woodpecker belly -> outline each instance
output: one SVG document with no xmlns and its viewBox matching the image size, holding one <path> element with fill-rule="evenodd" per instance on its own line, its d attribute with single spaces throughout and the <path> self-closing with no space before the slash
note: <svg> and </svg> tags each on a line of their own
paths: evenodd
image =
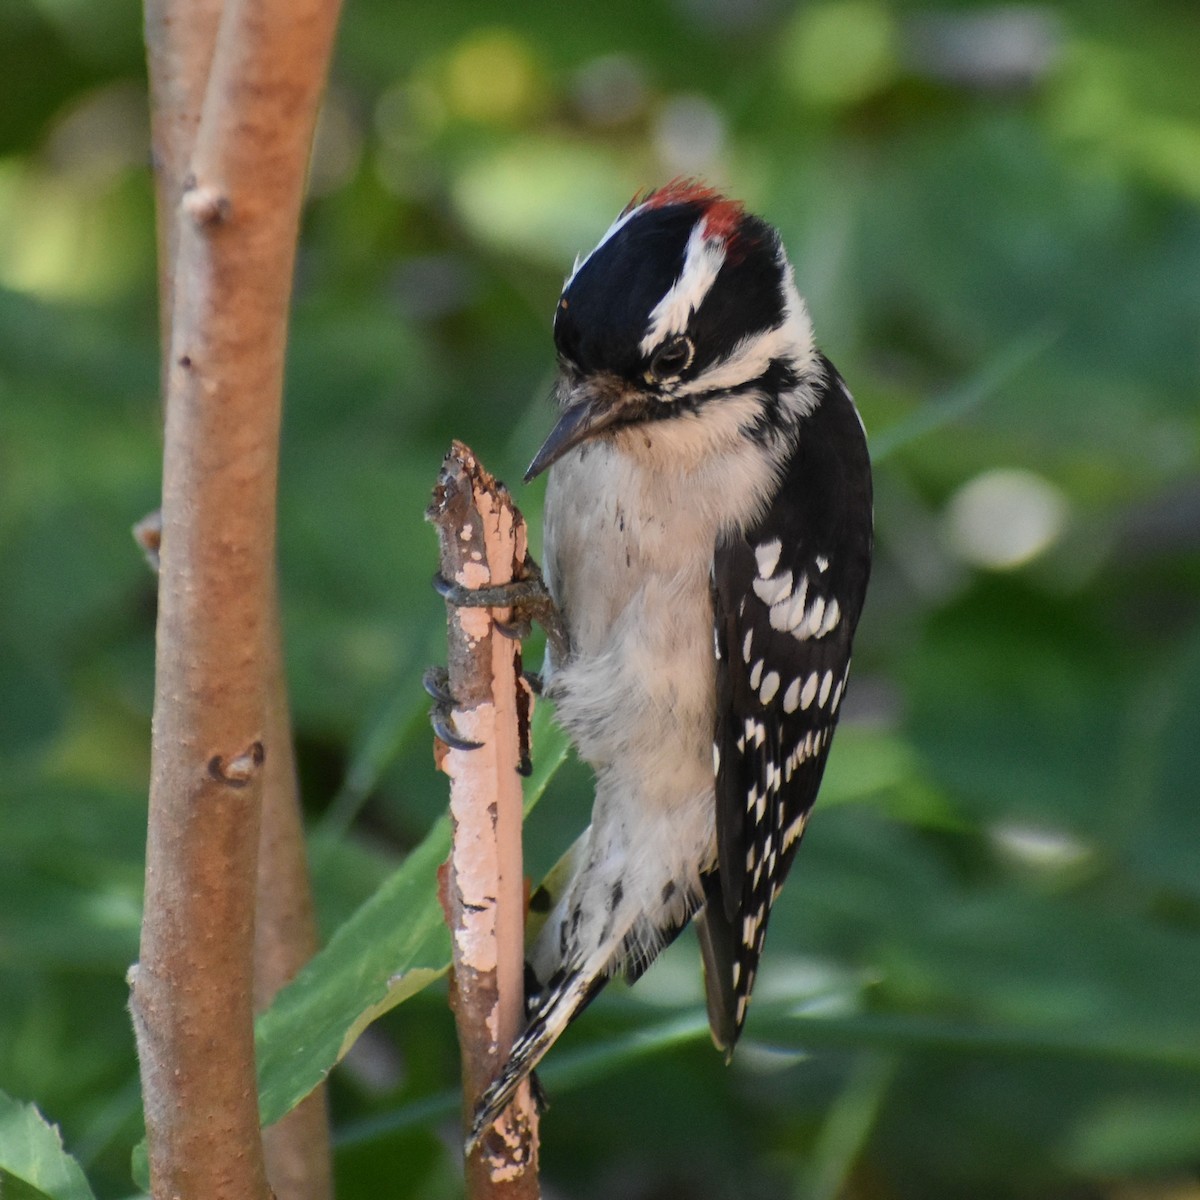
<svg viewBox="0 0 1200 1200">
<path fill-rule="evenodd" d="M 586 847 L 570 884 L 529 958 L 536 975 L 545 982 L 566 963 L 605 953 L 605 974 L 623 969 L 635 977 L 694 912 L 702 898 L 701 875 L 716 863 L 713 749 L 716 697 L 711 584 L 713 549 L 722 530 L 749 518 L 756 506 L 753 494 L 725 492 L 725 503 L 698 503 L 696 480 L 677 465 L 690 460 L 673 444 L 690 433 L 682 428 L 654 431 L 658 446 L 631 431 L 581 447 L 554 465 L 547 488 L 545 534 L 546 578 L 571 635 L 571 655 L 565 663 L 547 662 L 546 685 L 558 720 L 596 776 L 596 795 Z M 708 457 L 705 470 L 712 475 L 772 475 L 761 451 L 738 439 L 724 456 Z M 743 506 L 729 501 L 731 494 L 745 497 Z"/>
</svg>

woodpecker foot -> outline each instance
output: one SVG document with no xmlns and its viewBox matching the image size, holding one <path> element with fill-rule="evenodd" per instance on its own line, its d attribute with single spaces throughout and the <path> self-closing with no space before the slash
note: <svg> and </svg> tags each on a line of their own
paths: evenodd
<svg viewBox="0 0 1200 1200">
<path fill-rule="evenodd" d="M 460 737 L 454 728 L 451 712 L 455 704 L 455 699 L 449 689 L 447 669 L 440 666 L 430 666 L 425 672 L 422 679 L 424 689 L 435 700 L 430 712 L 430 721 L 436 736 L 451 749 L 469 751 L 481 748 L 483 744 Z"/>
<path fill-rule="evenodd" d="M 526 577 L 509 583 L 474 589 L 447 580 L 439 574 L 434 576 L 433 587 L 447 602 L 459 607 L 511 608 L 513 616 L 510 622 L 494 622 L 497 632 L 516 641 L 528 638 L 534 619 L 544 628 L 556 661 L 564 661 L 569 651 L 569 638 L 564 620 L 545 583 L 539 567 L 532 559 L 527 558 L 525 566 Z"/>
</svg>

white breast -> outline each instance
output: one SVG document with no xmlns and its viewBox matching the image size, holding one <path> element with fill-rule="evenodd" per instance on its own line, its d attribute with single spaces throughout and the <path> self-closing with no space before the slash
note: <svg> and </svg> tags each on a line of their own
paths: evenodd
<svg viewBox="0 0 1200 1200">
<path fill-rule="evenodd" d="M 569 662 L 548 664 L 548 683 L 559 717 L 582 757 L 597 767 L 646 752 L 660 764 L 666 749 L 688 778 L 675 780 L 680 788 L 710 785 L 715 683 L 710 578 L 714 546 L 721 531 L 743 527 L 760 514 L 776 478 L 769 451 L 740 435 L 741 405 L 731 400 L 719 419 L 686 416 L 622 430 L 614 437 L 583 444 L 552 468 L 546 497 L 545 552 L 548 583 L 566 618 L 573 646 Z"/>
</svg>

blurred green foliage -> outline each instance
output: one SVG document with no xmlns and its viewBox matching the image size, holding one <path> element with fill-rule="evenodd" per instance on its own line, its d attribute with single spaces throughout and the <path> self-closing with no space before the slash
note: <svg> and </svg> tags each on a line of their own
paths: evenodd
<svg viewBox="0 0 1200 1200">
<path fill-rule="evenodd" d="M 824 347 L 853 386 L 877 450 L 878 557 L 850 694 L 818 815 L 778 909 L 745 1043 L 728 1071 L 706 1043 L 694 943 L 684 937 L 633 991 L 613 986 L 550 1056 L 543 1174 L 554 1195 L 585 1197 L 1196 1197 L 1200 1145 L 1200 14 L 1190 1 L 1078 0 L 1008 7 L 853 0 L 654 0 L 605 5 L 350 2 L 314 159 L 296 291 L 284 436 L 280 545 L 289 665 L 322 926 L 329 937 L 420 842 L 444 807 L 445 783 L 433 771 L 419 670 L 442 655 L 442 605 L 429 588 L 436 548 L 421 515 L 448 439 L 464 437 L 500 475 L 515 480 L 548 424 L 549 318 L 562 276 L 637 188 L 694 173 L 730 189 L 782 229 Z M 154 585 L 127 532 L 157 502 L 159 445 L 152 215 L 139 11 L 133 1 L 9 0 L 0 8 L 0 1087 L 57 1121 L 100 1197 L 126 1197 L 141 1115 L 123 976 L 137 946 L 153 656 Z M 453 1197 L 456 1051 L 443 991 L 435 985 L 385 1015 L 332 1076 L 340 1196 Z M 530 821 L 530 872 L 545 871 L 587 820 L 587 771 L 568 764 Z M 538 487 L 517 490 L 538 540 Z"/>
</svg>

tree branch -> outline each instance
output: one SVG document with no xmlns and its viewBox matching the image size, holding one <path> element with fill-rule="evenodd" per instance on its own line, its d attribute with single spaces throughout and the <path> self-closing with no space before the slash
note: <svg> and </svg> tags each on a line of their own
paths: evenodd
<svg viewBox="0 0 1200 1200">
<path fill-rule="evenodd" d="M 265 761 L 254 946 L 254 999 L 256 1011 L 262 1011 L 316 950 L 317 938 L 292 744 L 278 604 L 273 601 L 264 638 L 263 658 L 267 679 L 266 745 L 282 748 Z M 224 0 L 145 0 L 145 30 L 151 99 L 152 137 L 156 197 L 164 401 L 167 393 L 179 233 L 178 212 L 196 141 Z M 268 1177 L 278 1200 L 325 1200 L 332 1195 L 331 1157 L 324 1088 L 263 1133 Z"/>
<path fill-rule="evenodd" d="M 521 853 L 522 793 L 518 771 L 531 694 L 522 676 L 519 642 L 496 634 L 494 622 L 510 619 L 510 611 L 448 606 L 448 687 L 455 699 L 454 720 L 459 736 L 482 744 L 474 751 L 448 749 L 439 742 L 439 765 L 451 776 L 451 810 L 454 832 L 443 897 L 452 937 L 454 969 L 453 1001 L 462 1055 L 465 1121 L 468 1126 L 477 1100 L 504 1063 L 524 1022 L 524 881 Z M 506 489 L 484 470 L 468 447 L 456 441 L 443 465 L 428 515 L 439 531 L 442 577 L 472 589 L 506 583 L 516 578 L 527 556 L 525 524 Z M 537 1112 L 526 1081 L 507 1111 L 466 1160 L 467 1194 L 473 1199 L 531 1200 L 539 1195 Z"/>
<path fill-rule="evenodd" d="M 178 216 L 186 176 L 193 153 L 224 0 L 144 0 L 144 24 L 150 97 L 151 137 L 155 184 L 162 374 L 162 395 L 166 403 L 172 315 L 179 233 Z"/>
<path fill-rule="evenodd" d="M 163 241 L 173 286 L 167 387 L 158 637 L 145 913 L 140 964 L 131 972 L 132 1004 L 141 1065 L 154 1196 L 268 1197 L 257 1111 L 252 1022 L 255 885 L 265 762 L 288 756 L 285 725 L 270 715 L 264 661 L 274 647 L 274 513 L 284 346 L 295 243 L 309 147 L 336 23 L 337 0 L 227 0 L 221 18 L 190 163 L 180 186 L 176 233 Z M 155 98 L 169 91 L 168 114 L 154 127 L 173 164 L 186 137 L 161 132 L 186 128 L 188 96 L 194 99 L 203 51 L 185 52 L 178 11 L 164 6 L 146 11 Z M 162 75 L 180 61 L 185 78 L 175 89 Z M 160 184 L 160 206 L 174 207 L 174 183 Z"/>
</svg>

